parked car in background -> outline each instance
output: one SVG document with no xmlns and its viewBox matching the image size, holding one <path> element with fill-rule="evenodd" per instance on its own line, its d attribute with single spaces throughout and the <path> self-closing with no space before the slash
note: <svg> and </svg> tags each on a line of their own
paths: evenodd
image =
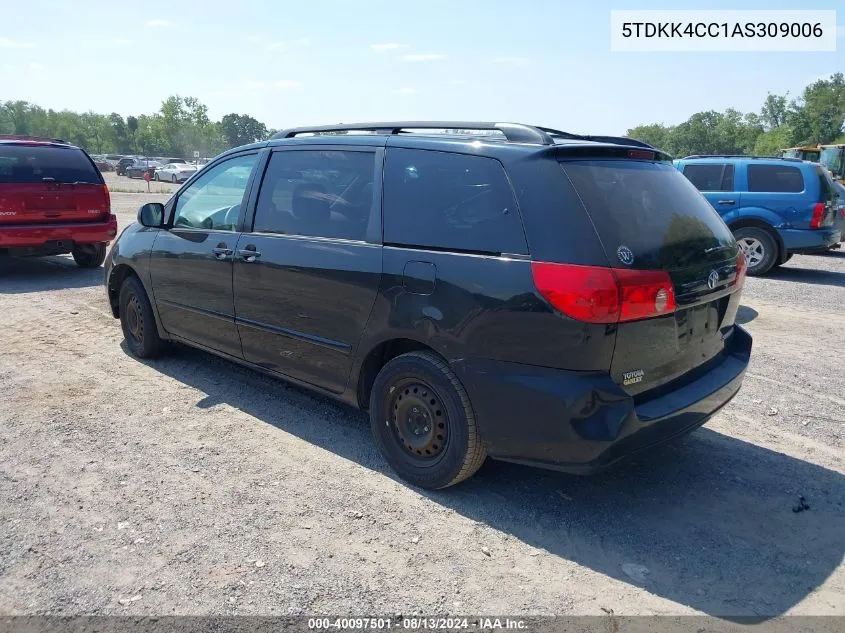
<svg viewBox="0 0 845 633">
<path fill-rule="evenodd" d="M 156 170 L 157 169 L 163 166 L 160 162 L 154 160 L 136 159 L 133 163 L 125 167 L 125 175 L 130 178 L 144 178 L 144 175 L 148 173 L 151 179 L 152 179 Z"/>
<path fill-rule="evenodd" d="M 109 192 L 101 174 L 89 156 L 80 148 L 56 139 L 0 135 L 0 253 L 15 256 L 41 256 L 71 253 L 77 264 L 82 267 L 96 267 L 101 265 L 106 255 L 106 245 L 117 236 L 117 219 L 111 212 Z"/>
<path fill-rule="evenodd" d="M 109 253 L 105 277 L 108 301 L 132 354 L 145 359 L 164 352 L 168 340 L 186 342 L 368 410 L 375 442 L 387 462 L 407 481 L 425 488 L 443 488 L 470 477 L 488 457 L 585 473 L 605 467 L 634 452 L 689 432 L 703 424 L 738 392 L 749 360 L 752 338 L 735 323 L 746 259 L 724 222 L 662 152 L 630 138 L 581 136 L 518 124 L 397 122 L 288 130 L 267 141 L 229 150 L 201 170 L 165 204 L 146 203 Z M 468 131 L 446 135 L 432 130 L 453 128 Z M 472 129 L 498 133 L 496 137 L 472 134 Z M 344 135 L 306 134 L 336 130 Z"/>
<path fill-rule="evenodd" d="M 197 170 L 196 166 L 185 163 L 170 163 L 155 170 L 153 178 L 158 181 L 165 181 L 174 183 L 183 182 L 192 176 Z"/>
<path fill-rule="evenodd" d="M 187 164 L 188 162 L 187 160 L 179 158 L 163 158 L 160 162 L 164 163 L 165 164 L 177 163 L 182 164 Z"/>
<path fill-rule="evenodd" d="M 105 156 L 98 156 L 96 157 L 92 157 L 96 167 L 102 172 L 111 171 L 113 167 L 110 162 L 106 160 Z"/>
<path fill-rule="evenodd" d="M 727 224 L 746 254 L 749 275 L 763 275 L 789 260 L 794 253 L 824 252 L 841 241 L 839 229 L 834 225 L 836 196 L 832 182 L 821 165 L 798 159 L 723 155 L 719 156 L 691 156 L 675 161 L 675 165 L 702 193 Z"/>
<path fill-rule="evenodd" d="M 116 175 L 121 176 L 125 175 L 125 171 L 127 166 L 134 164 L 137 158 L 131 157 L 124 157 L 119 159 L 115 166 L 115 171 Z"/>
<path fill-rule="evenodd" d="M 117 164 L 124 156 L 117 154 L 105 154 L 105 160 L 111 165 L 111 169 L 114 170 Z"/>
</svg>

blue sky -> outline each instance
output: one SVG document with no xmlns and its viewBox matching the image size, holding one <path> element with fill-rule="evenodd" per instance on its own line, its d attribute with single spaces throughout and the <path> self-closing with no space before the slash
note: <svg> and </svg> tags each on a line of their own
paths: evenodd
<svg viewBox="0 0 845 633">
<path fill-rule="evenodd" d="M 617 134 L 638 123 L 677 123 L 700 110 L 733 108 L 756 112 L 768 92 L 797 94 L 813 79 L 845 70 L 845 39 L 840 25 L 836 53 L 615 53 L 610 51 L 610 9 L 837 9 L 836 2 L 806 0 L 717 3 L 533 0 L 410 0 L 343 2 L 336 0 L 261 0 L 79 1 L 0 0 L 0 100 L 24 99 L 50 108 L 133 114 L 154 112 L 168 95 L 195 96 L 208 105 L 212 119 L 232 111 L 252 115 L 273 127 L 370 120 L 417 119 L 507 120 L 539 124 L 582 133 Z M 844 8 L 836 18 L 839 25 L 845 24 Z"/>
</svg>

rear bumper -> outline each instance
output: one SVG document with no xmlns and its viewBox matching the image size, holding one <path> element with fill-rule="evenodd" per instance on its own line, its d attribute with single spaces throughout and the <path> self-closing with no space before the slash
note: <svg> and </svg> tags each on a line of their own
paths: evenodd
<svg viewBox="0 0 845 633">
<path fill-rule="evenodd" d="M 720 361 L 701 377 L 661 396 L 639 404 L 605 373 L 565 371 L 482 359 L 462 359 L 451 364 L 467 390 L 489 455 L 493 458 L 584 474 L 600 470 L 631 454 L 687 433 L 699 427 L 735 396 L 741 385 L 749 361 L 752 342 L 749 334 L 737 325 Z"/>
<path fill-rule="evenodd" d="M 13 225 L 0 226 L 0 249 L 36 249 L 47 246 L 52 252 L 56 249 L 57 243 L 69 245 L 67 252 L 71 250 L 74 245 L 109 242 L 116 238 L 117 230 L 117 222 L 115 214 L 111 214 L 106 222 L 53 224 Z"/>
<path fill-rule="evenodd" d="M 824 251 L 840 241 L 840 231 L 836 226 L 827 228 L 814 230 L 790 229 L 780 229 L 779 233 L 783 241 L 786 251 L 793 253 L 797 253 L 819 251 Z"/>
</svg>

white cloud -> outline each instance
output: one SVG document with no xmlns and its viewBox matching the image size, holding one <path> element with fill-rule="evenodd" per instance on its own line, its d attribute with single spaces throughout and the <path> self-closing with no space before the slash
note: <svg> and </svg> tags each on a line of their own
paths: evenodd
<svg viewBox="0 0 845 633">
<path fill-rule="evenodd" d="M 43 65 L 37 62 L 31 62 L 29 65 L 29 69 L 36 72 L 40 71 L 44 69 Z"/>
<path fill-rule="evenodd" d="M 405 95 L 412 95 L 419 94 L 420 91 L 418 89 L 411 87 L 403 87 L 394 91 L 398 94 Z"/>
<path fill-rule="evenodd" d="M 119 46 L 128 46 L 132 44 L 132 40 L 125 38 L 115 37 L 111 39 L 112 43 Z"/>
<path fill-rule="evenodd" d="M 288 89 L 298 88 L 302 85 L 298 81 L 286 80 L 276 81 L 275 86 L 279 88 Z"/>
<path fill-rule="evenodd" d="M 247 38 L 249 42 L 259 47 L 268 52 L 280 50 L 287 50 L 293 47 L 300 46 L 308 46 L 312 42 L 307 38 L 299 38 L 292 40 L 283 40 L 273 39 L 263 35 L 252 35 Z"/>
<path fill-rule="evenodd" d="M 504 56 L 502 57 L 498 57 L 493 60 L 495 63 L 519 66 L 527 64 L 529 61 L 526 57 L 512 56 Z"/>
<path fill-rule="evenodd" d="M 20 40 L 16 40 L 4 37 L 0 37 L 0 48 L 30 48 L 34 46 L 33 42 L 29 42 Z"/>
<path fill-rule="evenodd" d="M 172 22 L 162 19 L 154 19 L 146 21 L 146 26 L 156 28 L 171 28 L 174 26 Z"/>
<path fill-rule="evenodd" d="M 370 47 L 374 52 L 379 53 L 406 48 L 409 46 L 405 44 L 401 44 L 393 42 L 388 42 L 390 43 L 372 44 L 371 43 Z"/>
<path fill-rule="evenodd" d="M 415 62 L 436 61 L 446 59 L 447 56 L 443 54 L 429 53 L 431 54 L 412 54 L 406 55 L 401 58 L 403 61 L 410 62 Z"/>
</svg>

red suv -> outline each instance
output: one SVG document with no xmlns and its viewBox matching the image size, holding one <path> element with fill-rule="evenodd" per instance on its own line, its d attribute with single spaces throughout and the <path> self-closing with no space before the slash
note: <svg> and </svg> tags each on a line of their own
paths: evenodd
<svg viewBox="0 0 845 633">
<path fill-rule="evenodd" d="M 104 261 L 108 244 L 117 234 L 117 217 L 111 213 L 109 192 L 101 174 L 88 154 L 81 149 L 61 140 L 35 137 L 0 135 L 0 253 L 15 256 L 40 256 L 70 253 L 80 267 L 99 267 Z"/>
</svg>

